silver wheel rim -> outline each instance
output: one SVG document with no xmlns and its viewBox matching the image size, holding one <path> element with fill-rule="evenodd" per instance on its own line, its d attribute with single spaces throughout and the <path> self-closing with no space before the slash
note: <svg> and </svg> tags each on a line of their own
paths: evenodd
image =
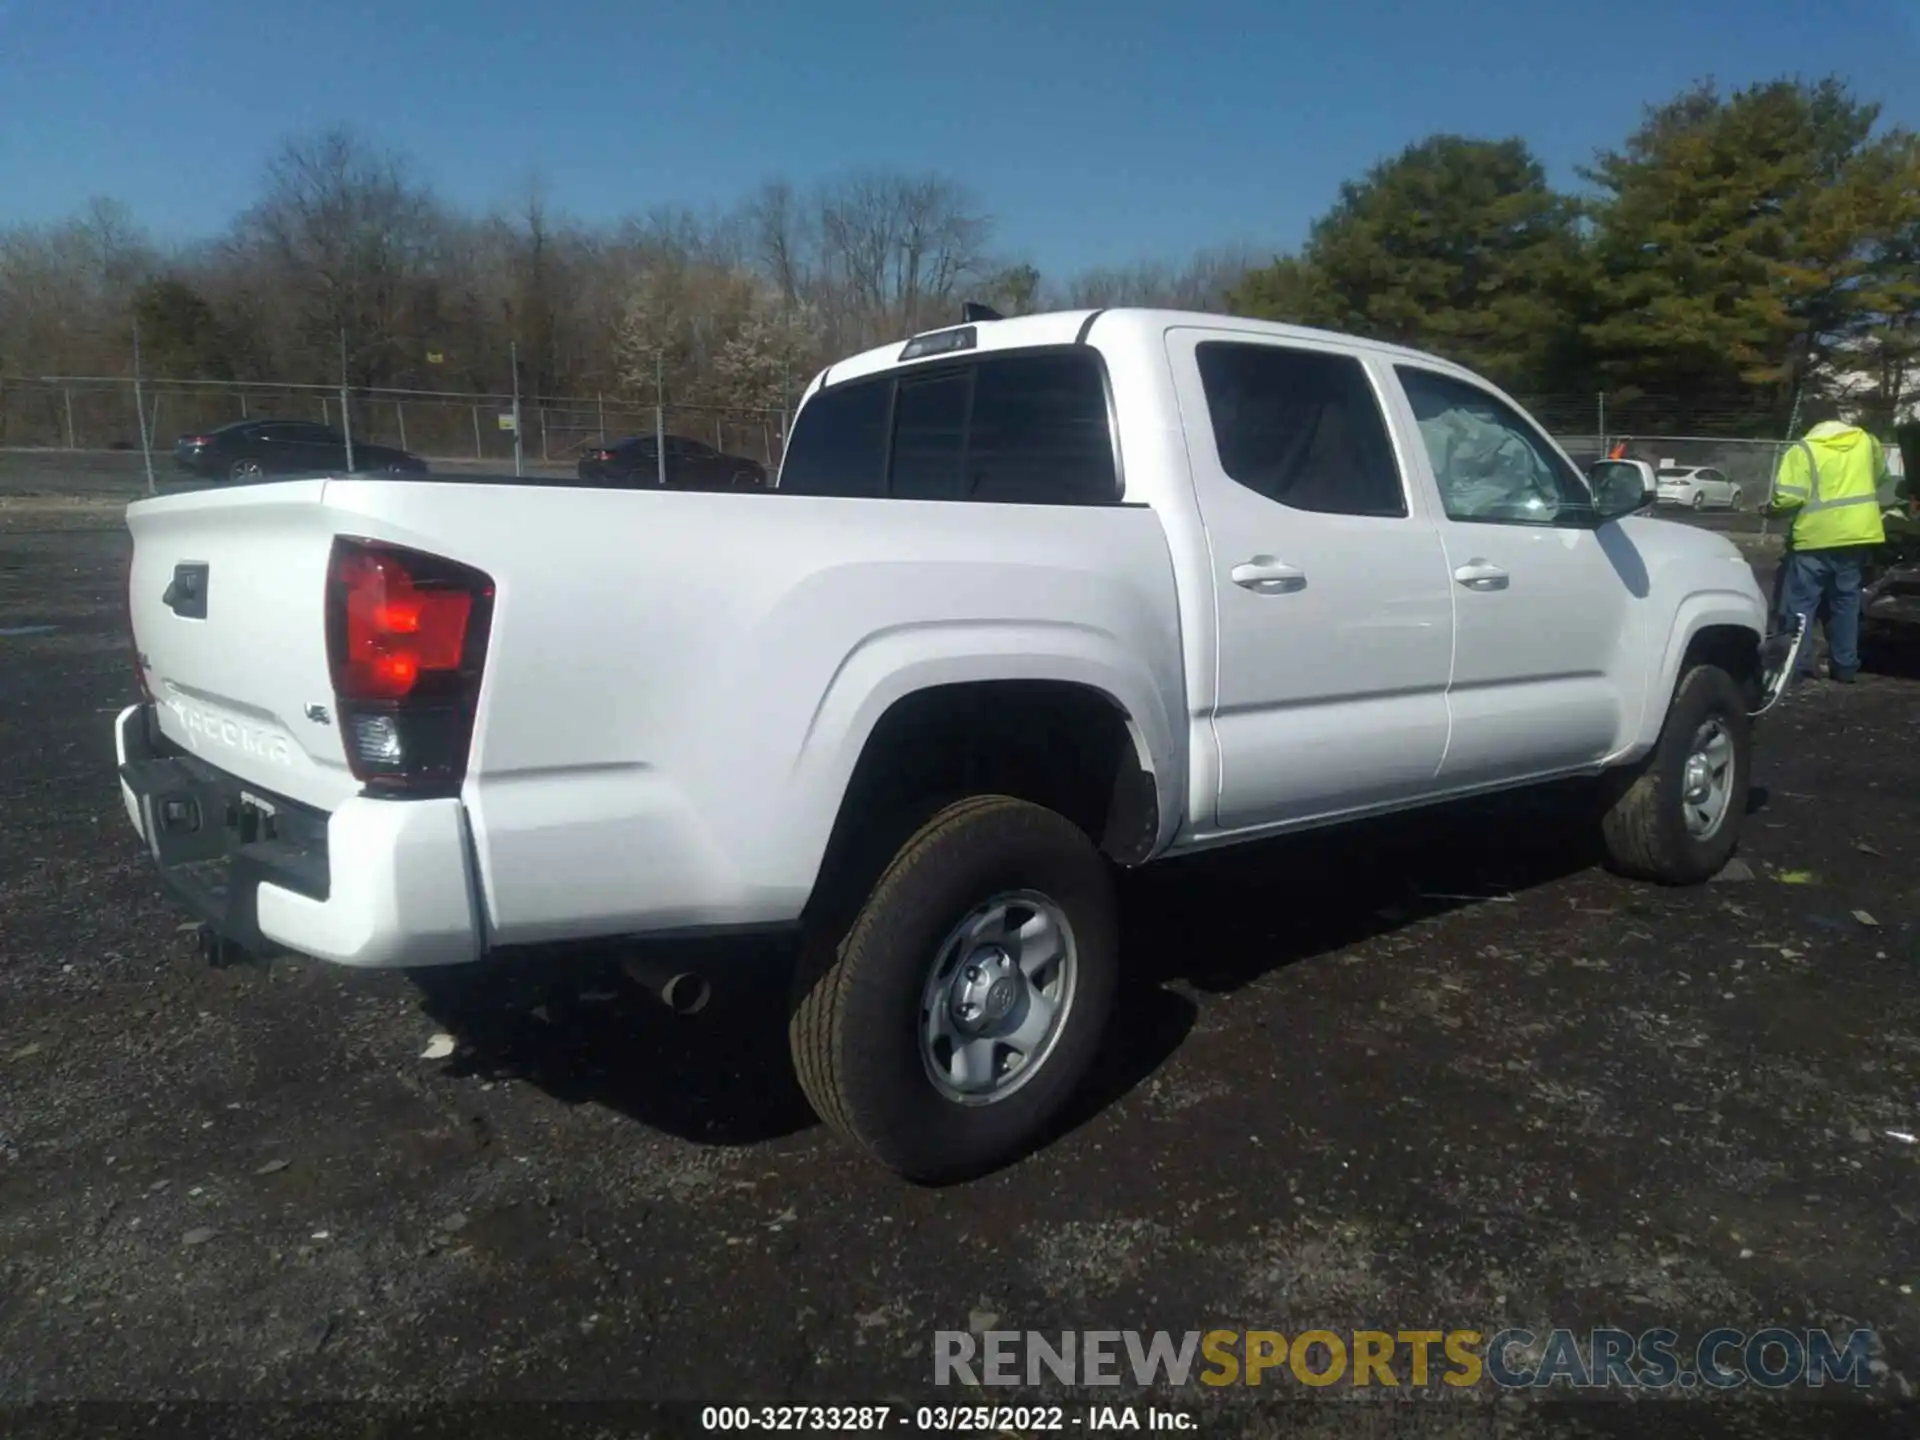
<svg viewBox="0 0 1920 1440">
<path fill-rule="evenodd" d="M 1733 793 L 1735 752 L 1732 737 L 1725 724 L 1716 717 L 1702 723 L 1693 738 L 1683 770 L 1682 785 L 1682 806 L 1687 829 L 1695 839 L 1708 840 L 1720 830 L 1729 811 Z"/>
<path fill-rule="evenodd" d="M 257 477 L 263 473 L 260 464 L 256 461 L 247 460 L 238 462 L 232 467 L 230 474 L 232 478 L 245 480 Z"/>
<path fill-rule="evenodd" d="M 921 1056 L 930 1081 L 948 1099 L 967 1105 L 991 1104 L 1016 1092 L 1044 1067 L 1063 1032 L 1076 995 L 1077 947 L 1071 926 L 1060 906 L 1039 892 L 1024 890 L 997 894 L 969 912 L 939 945 L 924 988 L 919 1021 Z"/>
</svg>

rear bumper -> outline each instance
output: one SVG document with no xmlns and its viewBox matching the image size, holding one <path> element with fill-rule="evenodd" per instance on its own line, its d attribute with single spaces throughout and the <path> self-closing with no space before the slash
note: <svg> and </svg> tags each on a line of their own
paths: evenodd
<svg viewBox="0 0 1920 1440">
<path fill-rule="evenodd" d="M 475 961 L 483 950 L 466 817 L 459 799 L 384 800 L 353 797 L 329 814 L 245 787 L 236 779 L 166 741 L 150 722 L 150 706 L 136 705 L 121 712 L 114 726 L 121 790 L 129 819 L 151 852 L 163 883 L 182 905 L 223 938 L 259 955 L 281 948 L 347 966 L 376 968 L 440 966 Z"/>
</svg>

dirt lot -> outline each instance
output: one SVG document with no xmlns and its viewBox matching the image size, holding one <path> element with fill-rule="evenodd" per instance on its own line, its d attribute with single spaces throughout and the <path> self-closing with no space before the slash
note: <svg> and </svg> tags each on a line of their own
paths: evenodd
<svg viewBox="0 0 1920 1440">
<path fill-rule="evenodd" d="M 1500 1328 L 1873 1328 L 1881 1420 L 1920 1377 L 1920 1144 L 1920 998 L 1913 796 L 1920 793 L 1920 682 L 1883 675 L 1797 697 L 1764 724 L 1744 878 L 1671 893 L 1610 879 L 1550 800 L 1519 802 L 1173 864 L 1134 878 L 1124 892 L 1132 991 L 1100 1082 L 1055 1145 L 996 1178 L 941 1192 L 913 1189 L 855 1163 L 810 1119 L 786 1066 L 778 1006 L 738 993 L 685 1021 L 631 996 L 587 997 L 534 1014 L 476 1010 L 474 1040 L 446 1061 L 420 1057 L 445 1024 L 401 975 L 348 975 L 309 964 L 205 969 L 125 824 L 107 726 L 133 689 L 120 611 L 125 540 L 112 507 L 48 495 L 16 464 L 0 527 L 0 1401 L 212 1399 L 829 1401 L 928 1398 L 935 1329 Z M 1865 1433 L 1855 1395 L 1747 1392 L 1661 1404 L 1661 1419 L 1755 1434 Z M 1481 1390 L 1416 1407 L 1425 1434 L 1447 1417 L 1479 1435 L 1491 1418 L 1569 1433 L 1642 1433 L 1648 1412 L 1615 1402 L 1543 1411 Z M 1334 1387 L 1291 1413 L 1289 1433 L 1352 1434 L 1369 1394 Z M 1189 1391 L 1167 1398 L 1235 1434 L 1255 1419 L 1240 1401 Z"/>
</svg>

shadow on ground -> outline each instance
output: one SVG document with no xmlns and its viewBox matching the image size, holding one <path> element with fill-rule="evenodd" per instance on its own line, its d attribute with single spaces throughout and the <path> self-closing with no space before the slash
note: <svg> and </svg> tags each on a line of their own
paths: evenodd
<svg viewBox="0 0 1920 1440">
<path fill-rule="evenodd" d="M 1862 636 L 1862 668 L 1871 673 L 1897 679 L 1920 680 L 1920 626 L 1889 627 Z"/>
<path fill-rule="evenodd" d="M 621 972 L 618 951 L 599 949 L 529 955 L 487 965 L 474 975 L 415 973 L 424 1009 L 461 1044 L 451 1063 L 451 1073 L 527 1081 L 567 1104 L 600 1104 L 661 1131 L 709 1145 L 747 1145 L 791 1134 L 814 1123 L 789 1061 L 786 1037 L 787 991 L 793 960 L 791 941 L 762 940 L 675 947 L 686 968 L 712 978 L 714 999 L 696 1015 L 676 1015 L 649 989 Z"/>
<path fill-rule="evenodd" d="M 1121 879 L 1123 992 L 1110 1039 L 1094 1072 L 1055 1134 L 1077 1128 L 1147 1080 L 1178 1050 L 1196 1021 L 1198 995 L 1228 995 L 1274 972 L 1464 906 L 1507 903 L 1513 895 L 1587 869 L 1599 860 L 1588 792 L 1576 785 L 1505 796 L 1165 862 Z M 815 1123 L 789 1063 L 786 1028 L 792 940 L 755 940 L 649 948 L 713 979 L 713 1001 L 697 1015 L 674 1015 L 651 990 L 624 976 L 614 950 L 539 955 L 443 978 L 421 971 L 415 978 L 428 1014 L 459 1039 L 453 1073 L 525 1080 L 566 1103 L 600 1104 L 651 1127 L 707 1145 L 746 1145 L 790 1135 Z"/>
</svg>

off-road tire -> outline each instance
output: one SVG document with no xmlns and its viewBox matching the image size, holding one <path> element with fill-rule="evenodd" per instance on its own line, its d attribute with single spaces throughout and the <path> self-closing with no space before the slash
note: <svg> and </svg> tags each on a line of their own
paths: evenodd
<svg viewBox="0 0 1920 1440">
<path fill-rule="evenodd" d="M 1611 779 L 1600 824 L 1609 866 L 1623 875 L 1664 884 L 1687 885 L 1705 881 L 1724 867 L 1737 846 L 1745 813 L 1751 766 L 1751 723 L 1742 689 L 1732 676 L 1716 666 L 1698 665 L 1687 671 L 1676 688 L 1654 750 L 1638 766 Z M 1704 722 L 1717 716 L 1725 726 L 1734 746 L 1732 793 L 1727 814 L 1715 834 L 1702 840 L 1688 832 L 1682 808 L 1683 773 L 1693 737 Z"/>
<path fill-rule="evenodd" d="M 976 1176 L 1018 1158 L 1046 1134 L 1094 1062 L 1111 1011 L 1117 982 L 1117 915 L 1108 864 L 1084 832 L 1055 812 L 1017 798 L 984 794 L 945 805 L 912 834 L 885 865 L 850 923 L 814 923 L 803 941 L 789 1028 L 791 1054 L 804 1093 L 825 1124 L 877 1162 L 918 1183 L 942 1183 Z M 970 910 L 999 892 L 1038 890 L 1060 907 L 1074 933 L 1077 972 L 1074 997 L 1060 1032 L 1039 1070 L 1012 1092 L 988 1105 L 964 1105 L 940 1093 L 926 1071 L 919 1034 L 922 994 L 941 941 Z"/>
</svg>

